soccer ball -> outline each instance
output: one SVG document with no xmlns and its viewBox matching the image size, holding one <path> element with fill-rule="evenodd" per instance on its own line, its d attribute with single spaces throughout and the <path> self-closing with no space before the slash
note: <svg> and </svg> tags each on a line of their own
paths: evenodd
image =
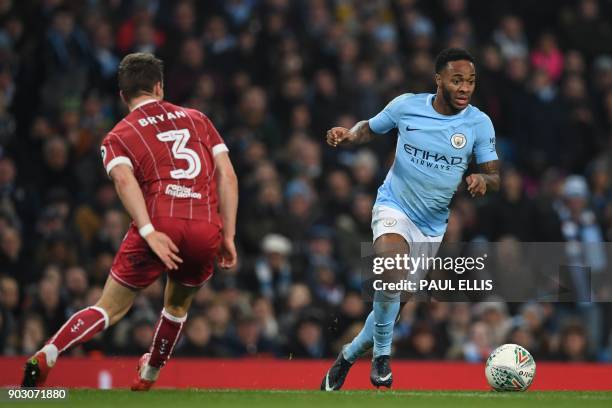
<svg viewBox="0 0 612 408">
<path fill-rule="evenodd" d="M 535 376 L 536 366 L 535 361 L 531 355 L 526 349 L 519 345 L 513 344 L 504 344 L 494 350 L 486 361 L 485 370 L 486 377 L 489 384 L 495 391 L 526 391 L 531 384 Z"/>
</svg>

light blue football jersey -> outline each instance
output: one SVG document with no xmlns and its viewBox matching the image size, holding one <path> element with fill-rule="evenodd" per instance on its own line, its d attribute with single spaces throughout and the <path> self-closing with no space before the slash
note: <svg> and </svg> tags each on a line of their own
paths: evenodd
<svg viewBox="0 0 612 408">
<path fill-rule="evenodd" d="M 412 94 L 408 93 L 396 97 L 379 113 L 368 122 L 370 127 L 376 134 L 384 134 L 395 128 L 399 129 L 395 160 L 378 192 L 375 206 L 387 206 L 404 212 L 426 236 L 438 236 L 444 234 L 448 219 L 450 202 L 473 156 L 478 164 L 498 159 L 495 147 L 495 132 L 490 118 L 476 107 L 470 105 L 456 115 L 444 115 L 437 112 L 432 105 L 435 94 Z"/>
</svg>

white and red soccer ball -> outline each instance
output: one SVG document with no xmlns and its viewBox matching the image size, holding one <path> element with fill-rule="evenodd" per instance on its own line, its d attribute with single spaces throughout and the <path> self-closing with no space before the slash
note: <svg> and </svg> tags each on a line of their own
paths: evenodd
<svg viewBox="0 0 612 408">
<path fill-rule="evenodd" d="M 523 391 L 527 390 L 533 381 L 535 376 L 536 366 L 535 360 L 527 350 L 520 345 L 512 344 L 504 344 L 493 351 L 486 362 L 485 369 L 486 378 L 490 386 L 497 391 Z"/>
</svg>

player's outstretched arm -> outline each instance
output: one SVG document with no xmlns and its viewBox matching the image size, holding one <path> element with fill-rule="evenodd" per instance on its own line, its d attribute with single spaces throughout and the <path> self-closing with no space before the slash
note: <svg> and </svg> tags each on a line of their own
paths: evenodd
<svg viewBox="0 0 612 408">
<path fill-rule="evenodd" d="M 136 179 L 130 166 L 123 164 L 119 164 L 112 168 L 109 174 L 113 181 L 118 195 L 122 203 L 138 228 L 141 235 L 145 240 L 154 252 L 162 261 L 168 269 L 178 269 L 178 263 L 182 263 L 182 259 L 177 255 L 178 249 L 169 237 L 165 234 L 159 231 L 155 231 L 153 227 L 146 207 L 146 203 L 141 189 Z"/>
<path fill-rule="evenodd" d="M 326 138 L 327 143 L 332 147 L 336 147 L 339 145 L 356 145 L 370 142 L 375 137 L 375 133 L 371 129 L 367 120 L 357 122 L 350 130 L 342 127 L 334 127 L 327 131 Z"/>
<path fill-rule="evenodd" d="M 494 160 L 479 164 L 479 169 L 480 173 L 471 174 L 466 179 L 468 190 L 473 197 L 483 196 L 488 191 L 498 191 L 500 187 L 499 162 L 498 160 Z"/>
<path fill-rule="evenodd" d="M 219 209 L 223 224 L 223 240 L 219 256 L 219 265 L 223 268 L 231 268 L 236 264 L 237 256 L 234 240 L 236 227 L 236 218 L 238 202 L 238 183 L 236 175 L 227 152 L 218 153 L 214 158 L 216 167 L 216 179 L 219 195 Z"/>
</svg>

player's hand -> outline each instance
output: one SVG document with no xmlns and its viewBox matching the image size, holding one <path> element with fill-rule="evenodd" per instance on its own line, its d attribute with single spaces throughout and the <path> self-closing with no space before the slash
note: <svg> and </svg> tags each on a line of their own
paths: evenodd
<svg viewBox="0 0 612 408">
<path fill-rule="evenodd" d="M 237 254 L 235 244 L 233 238 L 223 238 L 220 249 L 218 257 L 218 263 L 221 268 L 227 269 L 231 268 L 236 265 L 237 259 Z"/>
<path fill-rule="evenodd" d="M 350 141 L 351 134 L 350 130 L 343 127 L 333 127 L 332 129 L 328 130 L 326 136 L 326 140 L 327 144 L 333 147 L 337 147 L 337 146 Z"/>
<path fill-rule="evenodd" d="M 487 185 L 483 175 L 479 174 L 472 174 L 466 177 L 467 188 L 472 197 L 479 197 L 485 195 L 487 189 Z"/>
<path fill-rule="evenodd" d="M 162 232 L 158 231 L 153 231 L 144 238 L 149 246 L 169 270 L 174 270 L 178 269 L 178 265 L 184 261 L 177 255 L 179 251 L 178 248 L 168 236 Z"/>
</svg>

